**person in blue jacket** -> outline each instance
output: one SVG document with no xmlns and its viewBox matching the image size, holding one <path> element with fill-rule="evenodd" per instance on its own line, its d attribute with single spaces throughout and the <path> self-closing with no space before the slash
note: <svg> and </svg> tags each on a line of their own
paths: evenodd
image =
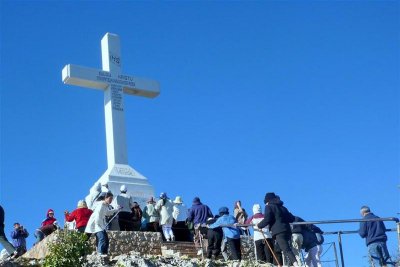
<svg viewBox="0 0 400 267">
<path fill-rule="evenodd" d="M 228 248 L 231 250 L 232 260 L 241 260 L 241 250 L 240 235 L 240 231 L 235 225 L 238 221 L 231 215 L 229 215 L 229 209 L 226 207 L 221 207 L 219 210 L 219 217 L 214 224 L 209 225 L 209 228 L 213 228 L 222 227 L 224 235 L 227 240 Z"/>
<path fill-rule="evenodd" d="M 29 235 L 28 231 L 19 223 L 17 222 L 15 223 L 14 224 L 14 229 L 11 233 L 11 237 L 13 240 L 13 244 L 17 251 L 19 256 L 23 254 L 27 251 L 26 244 L 26 239 Z"/>
<path fill-rule="evenodd" d="M 360 222 L 359 234 L 362 238 L 366 238 L 366 243 L 370 257 L 374 267 L 383 266 L 388 266 L 386 267 L 394 266 L 394 264 L 391 260 L 387 247 L 386 242 L 387 241 L 386 228 L 383 221 L 368 221 L 366 222 Z M 360 212 L 363 219 L 379 219 L 379 217 L 373 214 L 368 206 L 362 206 Z"/>
</svg>

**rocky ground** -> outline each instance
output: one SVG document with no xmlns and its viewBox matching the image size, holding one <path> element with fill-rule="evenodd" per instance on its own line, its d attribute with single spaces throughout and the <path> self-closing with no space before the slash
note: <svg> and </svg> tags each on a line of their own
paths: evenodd
<svg viewBox="0 0 400 267">
<path fill-rule="evenodd" d="M 253 266 L 273 267 L 273 265 L 267 264 L 259 264 L 253 261 L 244 261 L 240 262 L 230 261 L 231 262 L 219 261 L 193 259 L 182 257 L 167 257 L 147 255 L 148 256 L 141 256 L 133 252 L 131 253 L 109 258 L 103 258 L 94 253 L 87 256 L 87 263 L 81 267 L 168 267 L 172 266 L 185 267 L 212 267 L 227 266 L 231 267 L 242 266 Z M 13 261 L 6 261 L 0 262 L 0 266 L 9 267 L 18 267 L 25 266 L 38 267 L 42 265 L 42 262 L 37 260 L 29 260 L 21 258 Z"/>
</svg>

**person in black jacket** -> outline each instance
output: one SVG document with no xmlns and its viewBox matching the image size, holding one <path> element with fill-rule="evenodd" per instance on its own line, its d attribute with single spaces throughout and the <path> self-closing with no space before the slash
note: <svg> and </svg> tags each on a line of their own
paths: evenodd
<svg viewBox="0 0 400 267">
<path fill-rule="evenodd" d="M 207 247 L 207 258 L 210 259 L 212 258 L 217 259 L 219 255 L 221 252 L 221 247 L 223 236 L 223 232 L 222 227 L 218 227 L 216 228 L 208 228 L 207 233 L 208 246 Z M 219 215 L 215 215 L 215 217 L 213 218 L 208 219 L 206 223 L 208 225 L 215 223 L 218 218 L 220 217 Z"/>
<path fill-rule="evenodd" d="M 308 224 L 310 225 L 302 225 L 302 230 L 303 242 L 302 246 L 305 250 L 306 254 L 304 259 L 305 259 L 306 266 L 311 266 L 318 267 L 322 266 L 321 263 L 321 259 L 320 259 L 322 251 L 322 247 L 321 245 L 323 241 L 318 239 L 317 234 L 323 234 L 322 230 L 318 227 L 312 224 Z"/>
<path fill-rule="evenodd" d="M 9 255 L 13 258 L 18 257 L 18 253 L 16 249 L 14 247 L 8 240 L 5 234 L 4 229 L 5 227 L 4 223 L 5 217 L 5 213 L 3 208 L 0 204 L 0 243 L 6 250 Z"/>
<path fill-rule="evenodd" d="M 283 205 L 283 203 L 278 196 L 274 195 L 276 194 L 271 192 L 266 194 L 264 199 L 265 207 L 264 219 L 256 226 L 261 229 L 269 225 L 273 239 L 275 239 L 277 243 L 282 251 L 285 258 L 285 264 L 291 266 L 298 266 L 296 259 L 290 245 L 291 239 L 291 230 L 290 223 L 294 221 L 294 217 Z"/>
</svg>

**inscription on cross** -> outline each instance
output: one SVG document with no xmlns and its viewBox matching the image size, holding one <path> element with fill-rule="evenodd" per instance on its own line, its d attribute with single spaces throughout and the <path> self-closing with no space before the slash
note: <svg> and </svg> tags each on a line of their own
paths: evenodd
<svg viewBox="0 0 400 267">
<path fill-rule="evenodd" d="M 62 79 L 64 83 L 89 88 L 103 90 L 105 95 L 104 102 L 105 112 L 106 134 L 107 150 L 108 168 L 111 169 L 117 164 L 128 164 L 124 111 L 124 93 L 127 94 L 146 97 L 153 98 L 159 95 L 159 82 L 134 76 L 121 74 L 121 65 L 120 42 L 119 36 L 115 34 L 107 33 L 101 41 L 102 59 L 102 70 L 69 64 L 65 66 L 62 71 Z"/>
</svg>

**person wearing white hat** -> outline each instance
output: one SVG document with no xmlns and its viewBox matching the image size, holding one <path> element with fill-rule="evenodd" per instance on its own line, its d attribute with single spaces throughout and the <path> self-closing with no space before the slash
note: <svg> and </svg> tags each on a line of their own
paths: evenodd
<svg viewBox="0 0 400 267">
<path fill-rule="evenodd" d="M 119 230 L 122 231 L 133 231 L 134 229 L 132 218 L 131 210 L 133 206 L 133 201 L 131 196 L 127 194 L 127 189 L 126 185 L 121 185 L 120 190 L 121 193 L 118 196 L 117 195 L 113 201 L 112 206 L 114 207 L 118 207 L 118 206 L 122 207 L 122 208 L 118 215 Z"/>
<path fill-rule="evenodd" d="M 188 215 L 188 210 L 186 206 L 183 202 L 181 196 L 176 196 L 175 200 L 173 202 L 174 204 L 173 211 L 174 225 L 173 223 L 172 229 L 175 235 L 175 240 L 178 241 L 190 241 L 190 233 L 188 228 L 186 222 Z"/>
</svg>

